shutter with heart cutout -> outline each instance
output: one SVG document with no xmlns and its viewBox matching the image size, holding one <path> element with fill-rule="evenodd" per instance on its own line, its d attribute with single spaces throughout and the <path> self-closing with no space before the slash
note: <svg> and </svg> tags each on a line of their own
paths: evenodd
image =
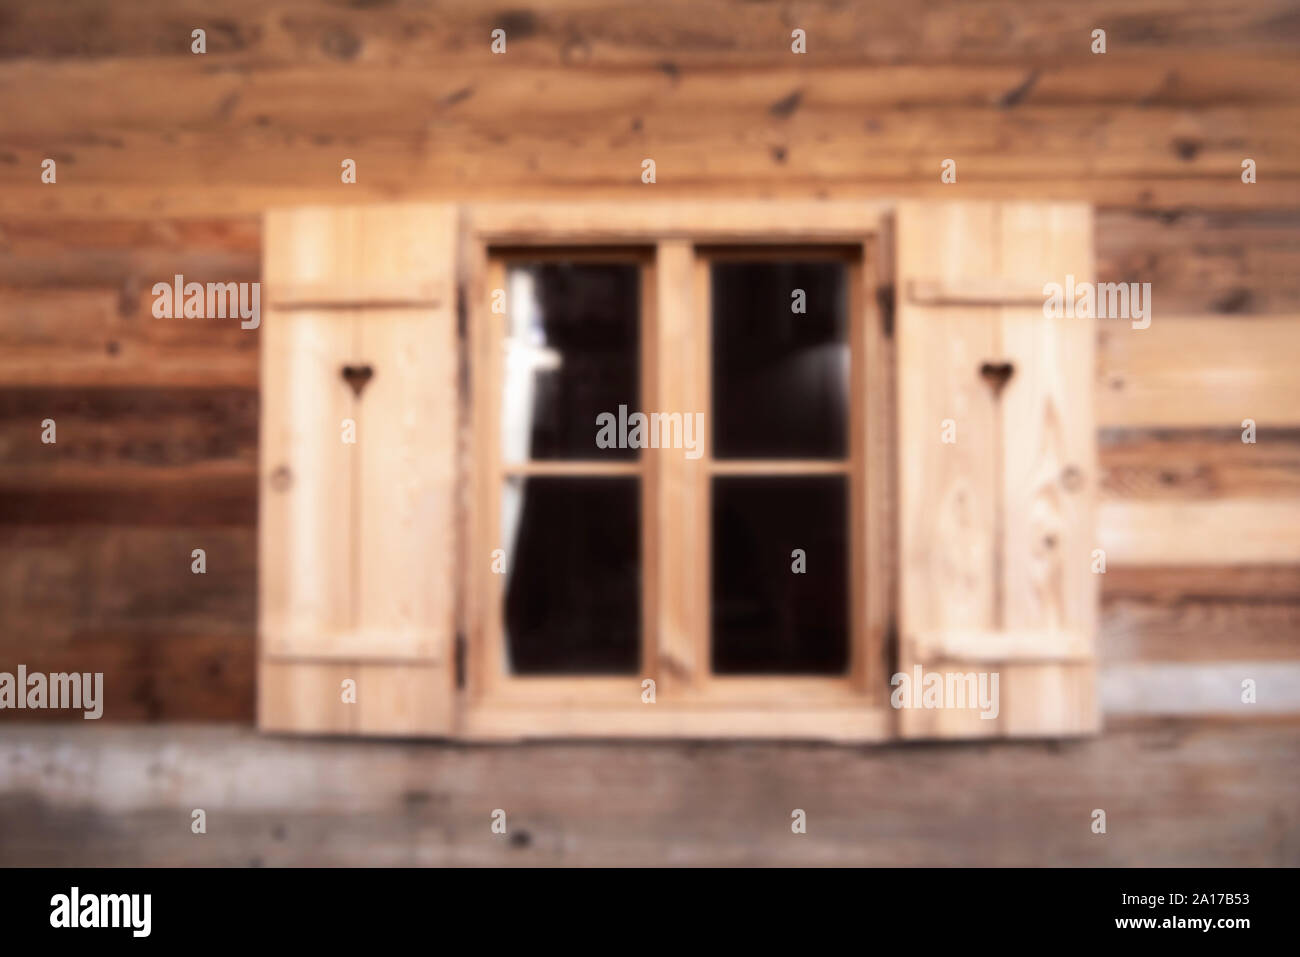
<svg viewBox="0 0 1300 957">
<path fill-rule="evenodd" d="M 299 208 L 267 212 L 264 231 L 259 550 L 259 727 L 275 731 L 393 735 L 447 735 L 455 731 L 454 575 L 458 371 L 455 298 L 456 212 L 450 205 L 405 204 L 389 206 Z"/>
<path fill-rule="evenodd" d="M 1084 734 L 1098 729 L 1094 643 L 1098 581 L 1092 562 L 1097 465 L 1093 402 L 1095 321 L 1081 318 L 1048 318 L 1044 313 L 1045 283 L 1093 280 L 1091 208 L 1073 204 L 916 202 L 900 205 L 897 221 L 897 319 L 900 531 L 898 669 L 910 684 L 937 673 L 948 687 L 973 688 L 965 675 L 998 675 L 997 717 L 982 718 L 978 707 L 926 707 L 919 693 L 897 715 L 903 737 L 1048 736 Z"/>
</svg>

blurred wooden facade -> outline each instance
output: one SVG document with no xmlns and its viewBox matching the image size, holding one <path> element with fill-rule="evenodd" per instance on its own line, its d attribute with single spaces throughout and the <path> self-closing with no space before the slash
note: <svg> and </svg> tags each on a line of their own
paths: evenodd
<svg viewBox="0 0 1300 957">
<path fill-rule="evenodd" d="M 254 2 L 32 3 L 0 1 L 0 651 L 0 661 L 45 671 L 104 670 L 107 721 L 252 722 L 254 705 L 258 336 L 223 320 L 153 320 L 149 287 L 158 280 L 249 281 L 260 278 L 260 212 L 269 204 L 403 199 L 908 198 L 1082 199 L 1094 203 L 1099 280 L 1152 282 L 1155 319 L 1142 333 L 1102 325 L 1097 371 L 1103 493 L 1099 542 L 1108 550 L 1099 645 L 1108 715 L 1215 713 L 1226 662 L 1257 662 L 1292 709 L 1300 679 L 1300 206 L 1300 4 L 1278 0 L 1087 0 L 1071 3 L 936 0 L 913 5 L 675 0 L 639 5 L 560 0 L 480 4 Z M 1297 757 L 1295 728 L 1286 723 L 1201 733 L 1242 740 L 1242 762 Z M 1242 863 L 1299 861 L 1294 779 L 1278 778 L 1261 814 L 1282 805 L 1280 854 Z M 58 446 L 39 443 L 39 421 L 58 419 Z M 207 29 L 208 54 L 190 53 L 190 30 Z M 958 184 L 939 184 L 940 162 L 956 159 Z M 43 158 L 58 161 L 57 185 L 39 183 Z M 357 161 L 358 184 L 339 184 L 342 159 Z M 188 555 L 206 548 L 207 575 L 191 575 Z M 490 31 L 507 30 L 507 54 L 490 54 Z M 639 182 L 644 157 L 656 159 L 658 184 Z M 1244 417 L 1258 422 L 1258 444 L 1239 441 Z M 1107 54 L 1090 53 L 1092 29 L 1107 30 Z M 806 30 L 808 54 L 789 52 L 794 28 Z M 1258 184 L 1240 182 L 1245 157 L 1258 163 Z M 24 720 L 67 721 L 59 712 L 24 712 Z M 790 747 L 758 751 L 785 762 Z"/>
</svg>

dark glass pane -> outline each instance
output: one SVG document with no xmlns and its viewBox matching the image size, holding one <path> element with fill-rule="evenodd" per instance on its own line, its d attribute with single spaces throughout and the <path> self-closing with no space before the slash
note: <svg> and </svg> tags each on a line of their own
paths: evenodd
<svg viewBox="0 0 1300 957">
<path fill-rule="evenodd" d="M 596 444 L 598 414 L 609 412 L 617 417 L 620 404 L 635 412 L 639 407 L 639 348 L 640 266 L 628 263 L 554 263 L 512 264 L 507 273 L 508 324 L 502 398 L 502 450 L 504 461 L 636 459 L 637 449 L 601 449 Z"/>
<path fill-rule="evenodd" d="M 632 674 L 640 665 L 641 604 L 640 493 L 637 478 L 532 477 L 507 480 L 503 490 L 502 536 L 507 559 L 504 619 L 509 667 L 514 674 Z"/>
<path fill-rule="evenodd" d="M 848 543 L 847 482 L 844 476 L 797 477 L 716 477 L 712 486 L 712 667 L 716 674 L 843 674 L 847 671 L 849 642 L 848 613 Z M 794 550 L 802 549 L 805 571 L 796 573 Z"/>
<path fill-rule="evenodd" d="M 712 267 L 713 392 L 714 454 L 716 458 L 842 458 L 846 455 L 849 366 L 846 266 L 838 261 L 815 262 L 717 262 Z M 803 290 L 806 313 L 794 312 L 796 290 Z"/>
</svg>

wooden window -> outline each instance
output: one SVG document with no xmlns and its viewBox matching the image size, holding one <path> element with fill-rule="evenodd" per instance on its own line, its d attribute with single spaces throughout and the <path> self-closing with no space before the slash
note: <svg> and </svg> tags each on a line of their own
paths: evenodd
<svg viewBox="0 0 1300 957">
<path fill-rule="evenodd" d="M 884 435 L 890 412 L 878 296 L 880 216 L 876 207 L 843 208 L 840 221 L 775 209 L 757 220 L 750 209 L 735 223 L 701 210 L 657 208 L 640 222 L 623 212 L 604 221 L 557 208 L 474 207 L 468 223 L 475 264 L 471 305 L 474 523 L 465 558 L 470 590 L 465 728 L 468 735 L 786 735 L 881 738 L 888 727 L 882 665 L 889 598 L 885 545 L 885 491 L 890 459 Z M 563 575 L 546 600 L 557 604 L 577 583 L 561 569 L 571 561 L 571 544 L 555 540 L 531 557 L 515 510 L 517 496 L 553 499 L 552 517 L 573 506 L 562 504 L 566 490 L 589 497 L 589 514 L 573 525 L 590 564 L 610 573 L 585 579 L 595 592 L 627 596 L 635 580 L 640 630 L 636 655 L 598 674 L 569 650 L 589 616 L 569 614 L 552 623 L 548 661 L 526 665 L 518 657 L 512 607 L 529 576 Z M 545 328 L 552 297 L 537 290 L 550 281 L 560 291 L 556 321 L 624 374 L 625 390 L 601 385 L 595 371 L 580 376 L 598 402 L 565 401 L 580 431 L 564 456 L 553 454 L 551 439 L 507 455 L 503 433 L 535 439 L 547 399 L 564 392 L 557 369 L 580 368 Z M 620 408 L 668 417 L 689 448 L 597 449 L 597 416 Z M 616 539 L 638 545 L 639 572 L 610 577 L 633 556 L 611 546 Z M 639 295 L 617 294 L 616 317 L 604 315 L 610 284 L 639 288 Z M 618 514 L 605 529 L 587 522 L 601 511 Z M 533 403 L 520 402 L 520 374 L 528 376 Z M 634 505 L 609 504 L 619 482 Z M 505 553 L 504 574 L 491 571 L 493 553 Z M 497 289 L 504 293 L 504 313 L 491 311 Z M 617 319 L 636 312 L 635 335 Z M 639 526 L 629 534 L 626 518 L 635 508 Z M 880 456 L 867 456 L 873 434 Z"/>
<path fill-rule="evenodd" d="M 846 678 L 869 650 L 850 606 L 855 569 L 865 569 L 861 526 L 849 517 L 860 513 L 862 484 L 852 480 L 861 469 L 862 443 L 853 441 L 869 411 L 857 375 L 864 356 L 853 352 L 862 321 L 862 247 L 737 248 L 699 251 L 705 267 L 699 271 L 710 334 L 708 363 L 712 448 L 708 450 L 710 529 L 710 676 L 802 675 Z"/>
<path fill-rule="evenodd" d="M 885 738 L 899 736 L 1080 733 L 1095 727 L 1092 646 L 1095 582 L 1088 569 L 1095 476 L 1091 412 L 1091 321 L 1043 318 L 1042 283 L 1091 276 L 1091 216 L 1076 205 L 783 203 L 489 204 L 286 211 L 268 216 L 263 361 L 260 723 L 273 730 L 422 734 L 494 739 L 542 736 Z M 891 675 L 916 668 L 999 670 L 1003 708 L 998 718 L 890 707 Z M 677 449 L 596 442 L 600 415 L 678 415 Z M 354 419 L 358 442 L 336 444 L 341 419 Z M 955 445 L 939 439 L 945 419 L 959 422 Z M 340 684 L 355 680 L 356 704 L 341 701 Z M 458 336 L 453 292 L 458 275 L 463 318 Z"/>
<path fill-rule="evenodd" d="M 482 596 L 466 666 L 471 700 L 551 702 L 566 699 L 597 703 L 640 702 L 640 678 L 652 667 L 654 526 L 648 490 L 650 459 L 635 449 L 597 447 L 597 414 L 643 406 L 642 360 L 653 325 L 654 255 L 645 249 L 570 248 L 491 249 L 487 277 L 493 299 L 504 293 L 505 310 L 476 317 L 474 433 L 476 448 L 475 512 L 469 563 L 471 584 Z"/>
</svg>

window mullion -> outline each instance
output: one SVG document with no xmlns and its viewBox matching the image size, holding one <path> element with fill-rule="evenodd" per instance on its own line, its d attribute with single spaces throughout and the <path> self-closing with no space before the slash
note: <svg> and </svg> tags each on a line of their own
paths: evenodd
<svg viewBox="0 0 1300 957">
<path fill-rule="evenodd" d="M 690 460 L 681 449 L 649 449 L 653 514 L 647 519 L 654 527 L 656 592 L 655 657 L 660 690 L 669 694 L 699 688 L 707 676 L 708 646 L 708 561 L 707 476 L 709 453 L 707 387 L 707 314 L 700 314 L 694 248 L 688 240 L 674 239 L 658 243 L 655 270 L 655 304 L 652 347 L 648 360 L 647 412 L 705 413 L 703 434 L 698 437 L 705 454 Z"/>
</svg>

